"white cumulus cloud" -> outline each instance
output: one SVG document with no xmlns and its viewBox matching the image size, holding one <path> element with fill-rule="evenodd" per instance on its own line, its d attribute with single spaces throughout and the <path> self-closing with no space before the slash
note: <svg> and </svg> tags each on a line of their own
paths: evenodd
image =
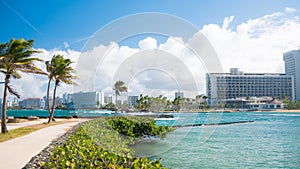
<svg viewBox="0 0 300 169">
<path fill-rule="evenodd" d="M 229 24 L 233 21 L 234 17 L 235 16 L 231 16 L 229 17 L 225 17 L 224 20 L 223 24 L 222 29 L 228 29 L 229 28 Z"/>
<path fill-rule="evenodd" d="M 201 93 L 205 93 L 205 75 L 206 71 L 205 66 L 197 57 L 193 51 L 187 47 L 189 42 L 184 42 L 181 37 L 169 37 L 167 41 L 158 45 L 156 39 L 152 37 L 148 37 L 138 42 L 138 48 L 134 48 L 126 46 L 121 46 L 114 42 L 107 45 L 96 46 L 91 50 L 83 52 L 74 51 L 69 49 L 63 50 L 53 49 L 48 51 L 44 49 L 38 49 L 43 52 L 35 55 L 45 60 L 50 60 L 54 54 L 61 54 L 77 63 L 73 65 L 79 78 L 78 82 L 79 86 L 74 87 L 75 91 L 79 90 L 86 91 L 102 90 L 106 93 L 112 92 L 113 79 L 122 80 L 122 76 L 118 76 L 118 71 L 128 71 L 132 74 L 132 78 L 128 82 L 129 94 L 139 95 L 140 93 L 152 95 L 157 95 L 162 94 L 167 96 L 172 99 L 180 81 L 184 81 L 187 77 L 187 74 L 191 74 L 194 79 L 198 89 L 197 93 L 188 90 L 192 85 L 188 83 L 182 83 L 181 87 L 186 89 L 185 96 L 193 96 Z M 230 25 L 235 16 L 225 17 L 222 25 L 212 24 L 204 25 L 194 37 L 198 34 L 204 34 L 215 50 L 225 72 L 228 72 L 230 67 L 236 67 L 240 68 L 246 72 L 264 72 L 269 73 L 280 72 L 284 72 L 283 53 L 300 47 L 300 16 L 292 16 L 291 12 L 296 10 L 292 8 L 286 8 L 284 12 L 278 12 L 270 14 L 257 18 L 253 18 L 234 26 Z M 17 91 L 21 94 L 22 98 L 31 97 L 43 97 L 46 93 L 47 77 L 43 76 L 23 74 L 23 78 L 11 82 Z M 63 84 L 58 89 L 59 97 L 64 92 L 72 92 L 73 87 Z M 143 70 L 141 66 L 160 66 L 165 63 L 161 69 L 150 70 Z M 45 69 L 45 63 L 37 63 L 38 67 Z"/>
<path fill-rule="evenodd" d="M 211 43 L 217 52 L 224 69 L 227 73 L 231 67 L 237 67 L 241 68 L 247 72 L 284 72 L 284 64 L 282 54 L 290 50 L 299 48 L 300 42 L 300 21 L 298 17 L 288 17 L 281 13 L 274 13 L 272 14 L 266 15 L 259 18 L 251 19 L 236 26 L 235 29 L 224 29 L 215 24 L 204 25 L 201 30 Z M 226 25 L 227 21 L 225 18 L 224 24 Z"/>
<path fill-rule="evenodd" d="M 295 12 L 297 10 L 294 8 L 286 7 L 285 10 L 285 12 Z"/>
<path fill-rule="evenodd" d="M 151 37 L 147 37 L 147 38 L 140 41 L 138 45 L 139 45 L 140 49 L 145 50 L 151 49 L 155 49 L 157 46 L 157 40 Z"/>
</svg>

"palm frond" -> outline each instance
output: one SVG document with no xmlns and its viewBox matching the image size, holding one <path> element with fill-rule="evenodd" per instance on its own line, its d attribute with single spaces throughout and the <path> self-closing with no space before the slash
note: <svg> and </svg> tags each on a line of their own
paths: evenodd
<svg viewBox="0 0 300 169">
<path fill-rule="evenodd" d="M 120 92 L 127 92 L 127 87 L 123 85 L 125 85 L 125 83 L 124 82 L 119 80 L 120 81 L 116 81 L 116 83 L 115 83 L 113 88 L 116 92 L 117 95 L 120 95 Z"/>
<path fill-rule="evenodd" d="M 8 86 L 8 90 L 10 94 L 15 95 L 19 100 L 20 96 L 13 88 L 14 87 Z"/>
<path fill-rule="evenodd" d="M 60 83 L 61 82 L 68 84 L 76 84 L 72 81 L 78 77 L 72 74 L 75 73 L 74 69 L 70 66 L 73 62 L 69 59 L 66 59 L 62 56 L 64 55 L 57 54 L 52 57 L 51 61 L 47 61 L 45 62 L 47 71 L 49 74 L 48 73 L 49 78 L 52 77 L 54 78 L 56 82 Z"/>
</svg>

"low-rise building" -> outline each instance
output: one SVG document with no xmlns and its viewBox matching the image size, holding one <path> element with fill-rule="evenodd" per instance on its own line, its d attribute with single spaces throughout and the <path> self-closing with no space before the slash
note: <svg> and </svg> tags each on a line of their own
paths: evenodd
<svg viewBox="0 0 300 169">
<path fill-rule="evenodd" d="M 250 110 L 271 110 L 284 109 L 284 104 L 280 101 L 276 99 L 273 99 L 271 102 L 267 103 L 259 103 L 261 102 L 255 103 L 248 103 L 246 104 L 246 108 L 248 108 Z"/>
</svg>

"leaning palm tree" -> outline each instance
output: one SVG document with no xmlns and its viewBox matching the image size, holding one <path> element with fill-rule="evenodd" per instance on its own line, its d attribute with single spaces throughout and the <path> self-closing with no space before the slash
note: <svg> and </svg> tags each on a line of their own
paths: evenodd
<svg viewBox="0 0 300 169">
<path fill-rule="evenodd" d="M 117 98 L 118 94 L 120 97 L 120 93 L 123 92 L 127 92 L 127 87 L 126 87 L 124 82 L 119 80 L 120 81 L 116 81 L 116 83 L 114 85 L 113 89 L 115 92 L 115 104 L 116 102 L 115 111 L 115 115 L 117 112 Z"/>
<path fill-rule="evenodd" d="M 68 84 L 76 84 L 72 81 L 77 78 L 77 77 L 73 75 L 74 71 L 74 69 L 70 66 L 73 62 L 69 59 L 64 59 L 63 55 L 57 54 L 59 55 L 54 55 L 51 60 L 52 61 L 47 61 L 45 62 L 47 71 L 48 73 L 48 78 L 47 97 L 47 101 L 49 114 L 49 118 L 48 123 L 55 120 L 54 119 L 54 113 L 56 98 L 56 91 L 61 82 Z M 54 80 L 55 84 L 53 94 L 53 98 L 52 107 L 50 104 L 50 93 L 51 81 Z"/>
<path fill-rule="evenodd" d="M 41 74 L 46 74 L 42 70 L 38 68 L 34 65 L 34 61 L 43 61 L 38 58 L 31 57 L 32 54 L 40 52 L 32 48 L 34 40 L 24 40 L 23 38 L 16 40 L 12 38 L 9 43 L 2 43 L 0 46 L 0 71 L 5 75 L 4 86 L 4 90 L 2 108 L 1 133 L 7 133 L 6 118 L 6 108 L 7 96 L 8 92 L 14 95 L 19 98 L 20 96 L 12 87 L 9 83 L 11 78 L 20 79 L 21 77 L 20 72 L 28 73 Z"/>
</svg>

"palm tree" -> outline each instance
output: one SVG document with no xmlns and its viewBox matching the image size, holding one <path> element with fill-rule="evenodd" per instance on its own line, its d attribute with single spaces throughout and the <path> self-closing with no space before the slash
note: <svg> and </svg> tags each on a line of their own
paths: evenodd
<svg viewBox="0 0 300 169">
<path fill-rule="evenodd" d="M 47 98 L 48 108 L 49 114 L 49 118 L 48 123 L 52 122 L 50 121 L 55 121 L 53 117 L 54 117 L 54 111 L 56 99 L 56 91 L 61 82 L 68 84 L 76 84 L 72 81 L 77 78 L 77 77 L 73 75 L 74 71 L 74 69 L 70 66 L 73 62 L 69 59 L 64 59 L 63 55 L 57 54 L 52 57 L 51 61 L 47 61 L 45 62 L 47 71 L 48 73 L 48 79 Z M 52 79 L 53 81 L 54 79 L 55 83 L 53 94 L 53 99 L 52 106 L 50 109 L 50 96 L 49 98 L 50 92 L 50 87 Z"/>
<path fill-rule="evenodd" d="M 14 95 L 18 98 L 21 96 L 9 85 L 11 77 L 15 79 L 20 79 L 21 75 L 20 72 L 28 73 L 41 74 L 46 74 L 42 70 L 38 68 L 34 65 L 34 61 L 43 61 L 38 58 L 31 57 L 32 54 L 40 52 L 32 48 L 34 40 L 24 40 L 23 38 L 16 40 L 12 38 L 9 43 L 2 43 L 0 46 L 0 71 L 5 75 L 4 88 L 3 100 L 2 107 L 2 113 L 1 130 L 2 134 L 7 132 L 6 119 L 6 112 L 7 92 L 8 92 Z"/>
<path fill-rule="evenodd" d="M 115 115 L 117 112 L 117 98 L 118 94 L 120 97 L 120 93 L 123 92 L 127 92 L 127 87 L 126 87 L 124 82 L 119 80 L 115 82 L 113 89 L 115 92 Z"/>
<path fill-rule="evenodd" d="M 176 97 L 173 101 L 174 102 L 172 102 L 175 107 L 175 109 L 179 112 L 182 106 L 181 103 L 182 105 L 182 98 L 181 100 L 180 96 Z"/>
</svg>

